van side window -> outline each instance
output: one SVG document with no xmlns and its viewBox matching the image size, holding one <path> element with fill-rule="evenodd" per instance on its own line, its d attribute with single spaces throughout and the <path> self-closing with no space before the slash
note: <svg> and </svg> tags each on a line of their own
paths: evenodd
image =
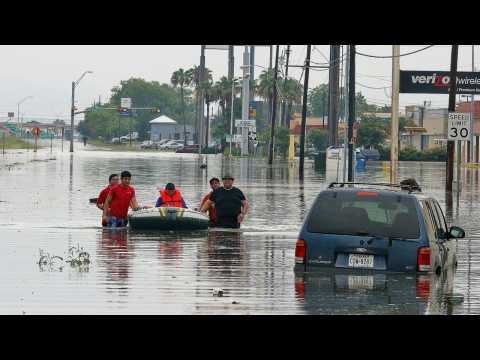
<svg viewBox="0 0 480 360">
<path fill-rule="evenodd" d="M 444 238 L 445 234 L 445 233 L 442 228 L 440 220 L 434 208 L 433 202 L 427 201 L 426 206 L 430 215 L 432 220 L 432 224 L 434 224 L 436 238 L 440 239 Z"/>
<path fill-rule="evenodd" d="M 440 206 L 437 201 L 435 201 L 433 202 L 436 212 L 437 212 L 437 216 L 439 220 L 441 229 L 442 229 L 444 236 L 447 234 L 448 230 L 447 224 L 446 223 L 445 218 Z"/>
</svg>

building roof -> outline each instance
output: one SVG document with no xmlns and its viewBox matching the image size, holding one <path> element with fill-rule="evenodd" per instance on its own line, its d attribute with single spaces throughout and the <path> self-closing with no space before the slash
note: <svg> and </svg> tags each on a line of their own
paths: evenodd
<svg viewBox="0 0 480 360">
<path fill-rule="evenodd" d="M 159 117 L 154 119 L 149 122 L 151 124 L 176 124 L 178 123 L 174 120 L 164 115 L 163 115 Z"/>
</svg>

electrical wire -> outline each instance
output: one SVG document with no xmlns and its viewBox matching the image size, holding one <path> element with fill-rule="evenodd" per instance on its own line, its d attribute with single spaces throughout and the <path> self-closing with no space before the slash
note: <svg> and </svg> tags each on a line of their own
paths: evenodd
<svg viewBox="0 0 480 360">
<path fill-rule="evenodd" d="M 390 58 L 401 57 L 411 55 L 428 49 L 436 45 L 429 45 L 425 47 L 424 48 L 413 51 L 407 53 L 401 54 L 397 56 L 384 56 L 368 54 L 356 51 L 355 50 L 355 54 L 366 57 L 375 58 Z"/>
<path fill-rule="evenodd" d="M 387 87 L 374 87 L 368 86 L 358 82 L 355 82 L 355 84 L 360 86 L 363 87 L 370 89 L 377 90 L 383 90 L 389 88 Z"/>
</svg>

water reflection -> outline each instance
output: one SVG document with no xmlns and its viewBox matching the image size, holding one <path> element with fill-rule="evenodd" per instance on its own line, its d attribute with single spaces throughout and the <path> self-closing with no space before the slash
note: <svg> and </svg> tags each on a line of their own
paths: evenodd
<svg viewBox="0 0 480 360">
<path fill-rule="evenodd" d="M 451 270 L 440 275 L 430 274 L 426 275 L 408 274 L 389 274 L 330 271 L 325 271 L 313 273 L 296 274 L 295 281 L 295 296 L 304 309 L 306 313 L 317 314 L 453 314 L 455 302 L 459 302 L 457 295 L 453 294 L 454 271 Z"/>
<path fill-rule="evenodd" d="M 128 283 L 131 264 L 130 263 L 130 254 L 133 253 L 133 249 L 129 249 L 128 234 L 126 229 L 116 229 L 112 230 L 108 229 L 102 229 L 101 234 L 101 239 L 97 242 L 98 246 L 97 251 L 98 257 L 97 266 L 103 268 L 102 274 L 105 274 L 104 282 L 109 284 L 106 288 L 107 293 L 112 294 L 116 294 L 120 296 L 126 296 L 128 293 Z"/>
</svg>

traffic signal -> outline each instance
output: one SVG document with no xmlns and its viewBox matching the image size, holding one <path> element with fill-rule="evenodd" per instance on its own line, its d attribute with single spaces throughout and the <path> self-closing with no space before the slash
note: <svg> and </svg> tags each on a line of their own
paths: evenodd
<svg viewBox="0 0 480 360">
<path fill-rule="evenodd" d="M 156 107 L 154 108 L 152 108 L 151 111 L 152 113 L 156 114 L 160 113 L 160 108 Z"/>
</svg>

